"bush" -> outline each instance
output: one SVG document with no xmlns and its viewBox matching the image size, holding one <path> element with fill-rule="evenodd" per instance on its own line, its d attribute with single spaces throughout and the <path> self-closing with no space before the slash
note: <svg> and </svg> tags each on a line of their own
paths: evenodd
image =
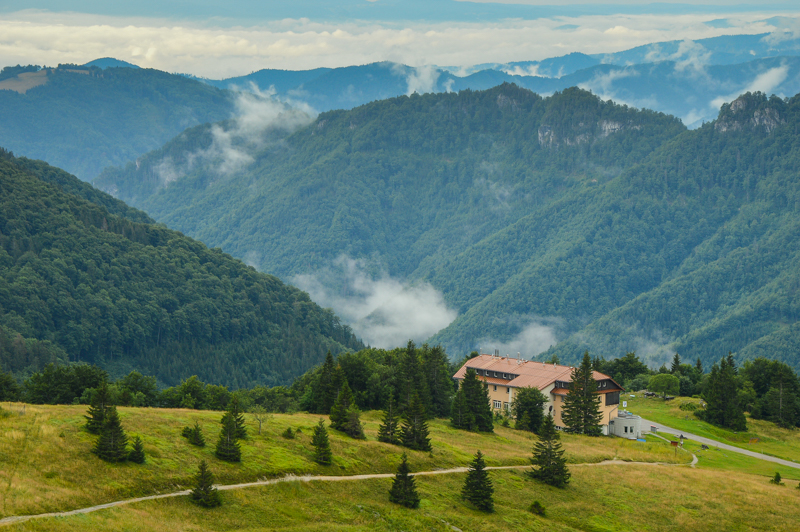
<svg viewBox="0 0 800 532">
<path fill-rule="evenodd" d="M 546 513 L 545 508 L 539 501 L 535 501 L 529 506 L 529 511 L 534 514 L 540 516 L 545 517 Z"/>
<path fill-rule="evenodd" d="M 291 427 L 287 427 L 287 429 L 281 434 L 283 438 L 290 439 L 294 439 L 295 437 L 295 432 L 293 432 Z"/>
<path fill-rule="evenodd" d="M 696 402 L 686 401 L 682 401 L 679 405 L 679 409 L 685 411 L 692 411 L 690 412 L 696 411 L 699 407 L 699 406 Z"/>
<path fill-rule="evenodd" d="M 779 472 L 776 472 L 774 477 L 770 480 L 770 483 L 772 483 L 776 485 L 783 485 L 782 478 Z"/>
</svg>

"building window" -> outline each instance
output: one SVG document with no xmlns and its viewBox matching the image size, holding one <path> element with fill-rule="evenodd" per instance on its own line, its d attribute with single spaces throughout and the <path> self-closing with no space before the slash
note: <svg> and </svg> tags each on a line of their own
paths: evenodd
<svg viewBox="0 0 800 532">
<path fill-rule="evenodd" d="M 624 428 L 624 433 L 628 433 L 628 428 L 626 425 Z"/>
<path fill-rule="evenodd" d="M 620 401 L 620 392 L 616 391 L 618 392 L 610 392 L 606 394 L 606 404 L 607 406 L 614 405 L 618 405 Z"/>
<path fill-rule="evenodd" d="M 500 409 L 502 406 L 501 401 L 495 400 L 493 402 L 493 407 L 496 409 Z"/>
<path fill-rule="evenodd" d="M 493 391 L 497 391 L 497 387 L 495 384 L 494 387 Z"/>
</svg>

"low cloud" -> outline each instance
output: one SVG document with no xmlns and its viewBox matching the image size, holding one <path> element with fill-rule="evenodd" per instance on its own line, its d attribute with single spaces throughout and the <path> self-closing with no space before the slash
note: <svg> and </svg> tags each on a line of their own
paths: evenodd
<svg viewBox="0 0 800 532">
<path fill-rule="evenodd" d="M 208 148 L 185 154 L 182 161 L 177 161 L 170 157 L 166 157 L 153 166 L 153 170 L 160 178 L 162 185 L 166 185 L 186 175 L 199 165 L 207 165 L 212 172 L 220 176 L 226 176 L 241 170 L 253 162 L 255 153 L 272 142 L 269 134 L 276 131 L 292 132 L 312 122 L 315 114 L 291 107 L 285 103 L 274 98 L 274 90 L 262 91 L 252 82 L 245 91 L 239 90 L 236 94 L 232 119 L 224 123 L 212 125 L 210 130 L 211 142 Z"/>
<path fill-rule="evenodd" d="M 762 92 L 769 95 L 775 91 L 787 78 L 789 72 L 789 68 L 786 64 L 768 70 L 756 76 L 748 85 L 737 91 L 731 93 L 725 96 L 720 96 L 714 99 L 710 102 L 710 106 L 718 111 L 723 104 L 731 102 L 742 94 L 749 92 Z"/>
<path fill-rule="evenodd" d="M 614 68 L 605 73 L 601 72 L 597 72 L 593 78 L 586 82 L 579 84 L 579 87 L 592 92 L 604 100 L 612 99 L 618 103 L 626 103 L 617 96 L 614 86 L 617 81 L 631 77 L 637 77 L 641 74 L 634 68 L 626 68 L 618 69 Z"/>
<path fill-rule="evenodd" d="M 441 72 L 435 67 L 431 65 L 425 65 L 418 67 L 410 67 L 400 64 L 393 64 L 392 69 L 393 74 L 405 77 L 407 85 L 406 95 L 409 96 L 414 93 L 421 94 L 437 92 L 437 83 Z"/>
<path fill-rule="evenodd" d="M 488 338 L 484 338 L 478 341 L 482 353 L 493 353 L 496 348 L 502 356 L 509 355 L 513 357 L 520 353 L 523 358 L 531 360 L 557 343 L 556 331 L 560 326 L 561 320 L 554 318 L 533 318 L 527 320 L 518 334 L 509 340 L 504 341 Z"/>
<path fill-rule="evenodd" d="M 420 343 L 447 326 L 457 317 L 457 312 L 448 308 L 441 293 L 428 283 L 418 283 L 412 284 L 390 277 L 387 273 L 366 260 L 340 256 L 330 267 L 313 274 L 296 275 L 291 282 L 309 293 L 313 300 L 322 306 L 331 308 L 348 323 L 364 342 L 374 346 L 388 348 L 404 345 L 410 339 Z"/>
</svg>

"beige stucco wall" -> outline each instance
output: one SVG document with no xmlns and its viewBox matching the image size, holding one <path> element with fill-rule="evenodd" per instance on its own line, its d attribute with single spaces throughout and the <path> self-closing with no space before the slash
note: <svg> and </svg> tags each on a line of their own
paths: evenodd
<svg viewBox="0 0 800 532">
<path fill-rule="evenodd" d="M 489 397 L 493 410 L 501 411 L 509 407 L 513 400 L 516 388 L 514 388 L 500 384 L 488 384 Z M 543 394 L 550 399 L 544 406 L 544 412 L 547 416 L 551 406 L 554 418 L 554 424 L 559 427 L 565 427 L 561 417 L 564 401 L 564 396 L 553 395 L 551 392 L 556 387 L 552 384 L 541 390 Z M 601 421 L 604 434 L 607 434 L 608 426 L 611 419 L 617 415 L 618 405 L 608 406 L 605 405 L 605 393 L 601 397 L 600 411 L 604 414 Z M 495 408 L 494 401 L 500 401 L 500 408 Z"/>
</svg>

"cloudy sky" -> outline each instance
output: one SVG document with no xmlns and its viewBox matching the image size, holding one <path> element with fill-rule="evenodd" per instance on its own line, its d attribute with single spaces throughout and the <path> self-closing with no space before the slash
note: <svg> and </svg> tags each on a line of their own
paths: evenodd
<svg viewBox="0 0 800 532">
<path fill-rule="evenodd" d="M 461 1 L 457 0 L 298 0 L 276 2 L 268 0 L 141 0 L 134 2 L 31 0 L 0 0 L 0 65 L 80 63 L 107 56 L 166 71 L 188 73 L 219 79 L 266 68 L 293 69 L 345 66 L 387 60 L 414 65 L 464 66 L 486 63 L 545 59 L 571 52 L 598 53 L 613 52 L 652 42 L 703 38 L 726 34 L 786 31 L 798 35 L 799 27 L 775 27 L 779 16 L 797 17 L 800 13 L 800 2 L 782 0 L 726 6 L 724 0 L 683 1 L 641 5 L 633 0 L 618 0 L 614 5 L 594 0 L 579 0 L 568 5 L 554 6 L 552 0 Z"/>
</svg>

